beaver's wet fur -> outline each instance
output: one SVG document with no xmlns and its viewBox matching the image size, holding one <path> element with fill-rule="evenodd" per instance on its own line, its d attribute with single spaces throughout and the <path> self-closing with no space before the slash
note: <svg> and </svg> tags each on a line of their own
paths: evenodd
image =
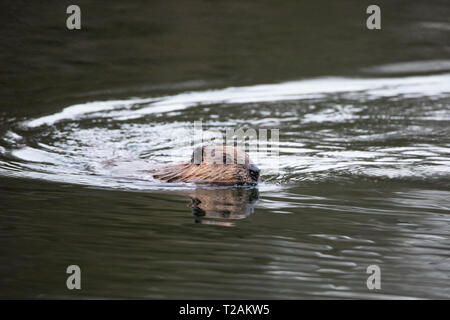
<svg viewBox="0 0 450 320">
<path fill-rule="evenodd" d="M 229 146 L 205 146 L 195 149 L 190 162 L 180 164 L 164 166 L 152 172 L 154 178 L 168 182 L 186 182 L 204 184 L 227 185 L 254 185 L 258 183 L 260 176 L 260 170 L 251 161 L 245 152 L 237 148 Z"/>
</svg>

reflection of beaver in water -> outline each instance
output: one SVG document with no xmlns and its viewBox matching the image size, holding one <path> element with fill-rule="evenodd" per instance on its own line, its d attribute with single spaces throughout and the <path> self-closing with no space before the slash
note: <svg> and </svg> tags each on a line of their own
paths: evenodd
<svg viewBox="0 0 450 320">
<path fill-rule="evenodd" d="M 260 170 L 251 161 L 245 152 L 237 148 L 229 146 L 220 147 L 214 146 L 203 146 L 195 149 L 190 162 L 176 165 L 169 165 L 158 169 L 152 172 L 154 177 L 160 180 L 170 182 L 175 182 L 179 181 L 183 182 L 206 183 L 221 185 L 253 185 L 258 183 Z"/>
<path fill-rule="evenodd" d="M 222 188 L 220 189 L 197 189 L 188 194 L 191 199 L 190 207 L 197 223 L 208 224 L 214 224 L 226 226 L 233 226 L 233 220 L 245 219 L 254 212 L 254 206 L 258 200 L 259 196 L 257 188 Z"/>
</svg>

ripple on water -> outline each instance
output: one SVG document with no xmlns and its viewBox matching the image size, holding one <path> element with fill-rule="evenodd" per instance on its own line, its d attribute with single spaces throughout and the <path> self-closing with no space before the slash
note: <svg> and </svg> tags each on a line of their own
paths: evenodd
<svg viewBox="0 0 450 320">
<path fill-rule="evenodd" d="M 7 131 L 1 137 L 1 174 L 110 187 L 159 189 L 161 184 L 146 176 L 147 183 L 127 183 L 125 179 L 142 177 L 141 170 L 152 163 L 170 163 L 184 161 L 191 153 L 191 138 L 193 121 L 201 119 L 205 128 L 224 130 L 231 126 L 275 128 L 281 129 L 278 164 L 271 157 L 260 155 L 254 159 L 261 168 L 267 183 L 283 184 L 310 181 L 334 180 L 340 177 L 360 177 L 398 179 L 447 179 L 450 171 L 449 128 L 444 123 L 450 119 L 449 109 L 444 107 L 448 101 L 450 74 L 438 75 L 364 79 L 338 78 L 322 78 L 274 84 L 180 93 L 171 96 L 92 102 L 70 106 L 57 113 L 26 121 Z M 112 173 L 101 166 L 102 161 L 110 158 L 123 159 L 129 169 Z M 142 159 L 141 164 L 137 161 L 130 165 L 130 159 Z M 402 96 L 401 102 L 389 100 Z"/>
</svg>

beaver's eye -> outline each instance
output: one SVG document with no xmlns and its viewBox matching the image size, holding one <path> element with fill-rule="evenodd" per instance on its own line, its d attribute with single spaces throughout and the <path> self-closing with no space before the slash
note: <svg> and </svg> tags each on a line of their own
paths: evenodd
<svg viewBox="0 0 450 320">
<path fill-rule="evenodd" d="M 258 180 L 260 174 L 260 170 L 259 169 L 256 165 L 252 164 L 250 164 L 249 169 L 249 174 L 252 179 L 256 181 Z"/>
</svg>

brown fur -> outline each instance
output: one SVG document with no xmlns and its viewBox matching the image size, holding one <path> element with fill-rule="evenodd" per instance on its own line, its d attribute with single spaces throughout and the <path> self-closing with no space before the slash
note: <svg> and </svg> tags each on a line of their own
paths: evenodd
<svg viewBox="0 0 450 320">
<path fill-rule="evenodd" d="M 195 150 L 190 162 L 174 165 L 165 166 L 154 171 L 153 176 L 158 179 L 169 182 L 175 182 L 179 181 L 183 182 L 204 183 L 223 185 L 234 185 L 257 184 L 259 177 L 259 170 L 251 161 L 246 153 L 239 149 L 229 146 L 222 147 L 206 146 Z"/>
</svg>

